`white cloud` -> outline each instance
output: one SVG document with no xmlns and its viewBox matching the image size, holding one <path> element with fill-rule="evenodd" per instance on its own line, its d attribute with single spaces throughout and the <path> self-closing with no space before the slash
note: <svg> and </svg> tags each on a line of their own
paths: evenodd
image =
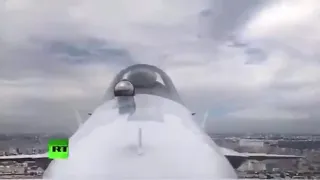
<svg viewBox="0 0 320 180">
<path fill-rule="evenodd" d="M 261 43 L 271 43 L 268 45 L 274 46 L 274 49 L 280 48 L 279 51 L 287 51 L 286 47 L 294 50 L 305 55 L 312 55 L 316 53 L 319 46 L 320 40 L 318 35 L 320 32 L 320 27 L 316 22 L 320 19 L 317 13 L 320 9 L 320 5 L 319 2 L 315 0 L 305 1 L 296 0 L 292 1 L 283 0 L 279 1 L 276 1 L 268 7 L 257 13 L 244 27 L 241 35 L 249 41 L 258 41 Z"/>
</svg>

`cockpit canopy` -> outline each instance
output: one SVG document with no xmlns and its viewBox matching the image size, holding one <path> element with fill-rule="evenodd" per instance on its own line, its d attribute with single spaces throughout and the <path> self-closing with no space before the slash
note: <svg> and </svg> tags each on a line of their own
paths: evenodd
<svg viewBox="0 0 320 180">
<path fill-rule="evenodd" d="M 120 71 L 116 76 L 113 81 L 110 85 L 106 94 L 106 100 L 110 100 L 122 93 L 124 97 L 126 95 L 131 96 L 139 94 L 147 94 L 154 95 L 170 99 L 184 105 L 180 98 L 178 93 L 172 81 L 168 75 L 163 71 L 155 66 L 144 64 L 135 64 L 137 65 L 130 66 Z"/>
<path fill-rule="evenodd" d="M 125 79 L 129 80 L 136 88 L 150 88 L 154 87 L 157 81 L 157 73 L 149 69 L 145 68 L 140 68 L 142 69 L 135 69 L 131 71 L 128 72 L 124 75 Z"/>
</svg>

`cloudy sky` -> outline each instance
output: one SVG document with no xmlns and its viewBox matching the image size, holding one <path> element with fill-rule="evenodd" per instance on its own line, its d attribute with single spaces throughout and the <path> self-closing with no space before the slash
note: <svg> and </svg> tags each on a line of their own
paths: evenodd
<svg viewBox="0 0 320 180">
<path fill-rule="evenodd" d="M 129 65 L 137 63 L 146 63 L 159 66 L 170 75 L 187 104 L 200 115 L 210 109 L 208 132 L 246 132 L 250 131 L 267 132 L 319 132 L 320 118 L 320 50 L 320 13 L 320 2 L 316 0 L 194 0 L 20 0 L 0 0 L 0 132 L 39 132 L 72 131 L 76 126 L 72 106 L 84 114 L 100 103 L 109 82 L 117 71 Z"/>
</svg>

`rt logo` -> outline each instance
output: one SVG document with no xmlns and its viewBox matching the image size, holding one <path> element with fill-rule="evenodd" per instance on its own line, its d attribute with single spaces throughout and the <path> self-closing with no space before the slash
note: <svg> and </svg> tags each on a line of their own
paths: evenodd
<svg viewBox="0 0 320 180">
<path fill-rule="evenodd" d="M 69 155 L 69 143 L 68 139 L 50 139 L 48 143 L 48 158 L 51 159 L 67 159 Z"/>
</svg>

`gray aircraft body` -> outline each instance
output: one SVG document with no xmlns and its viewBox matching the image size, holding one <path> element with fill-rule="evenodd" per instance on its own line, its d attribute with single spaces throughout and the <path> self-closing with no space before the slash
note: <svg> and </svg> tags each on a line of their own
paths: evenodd
<svg viewBox="0 0 320 180">
<path fill-rule="evenodd" d="M 185 105 L 181 99 L 173 83 L 167 74 L 157 67 L 144 64 L 139 64 L 125 68 L 117 74 L 107 90 L 103 103 L 92 112 L 90 117 L 82 124 L 69 140 L 69 158 L 65 160 L 53 160 L 46 169 L 44 177 L 50 179 L 86 179 L 91 178 L 102 179 L 216 179 L 237 178 L 234 168 L 238 167 L 247 159 L 258 159 L 299 158 L 294 156 L 247 153 L 241 153 L 217 146 L 205 132 L 193 121 L 194 115 Z M 2 156 L 0 160 L 6 161 L 8 160 L 23 161 L 28 159 L 47 160 L 47 154 L 34 155 Z"/>
</svg>

